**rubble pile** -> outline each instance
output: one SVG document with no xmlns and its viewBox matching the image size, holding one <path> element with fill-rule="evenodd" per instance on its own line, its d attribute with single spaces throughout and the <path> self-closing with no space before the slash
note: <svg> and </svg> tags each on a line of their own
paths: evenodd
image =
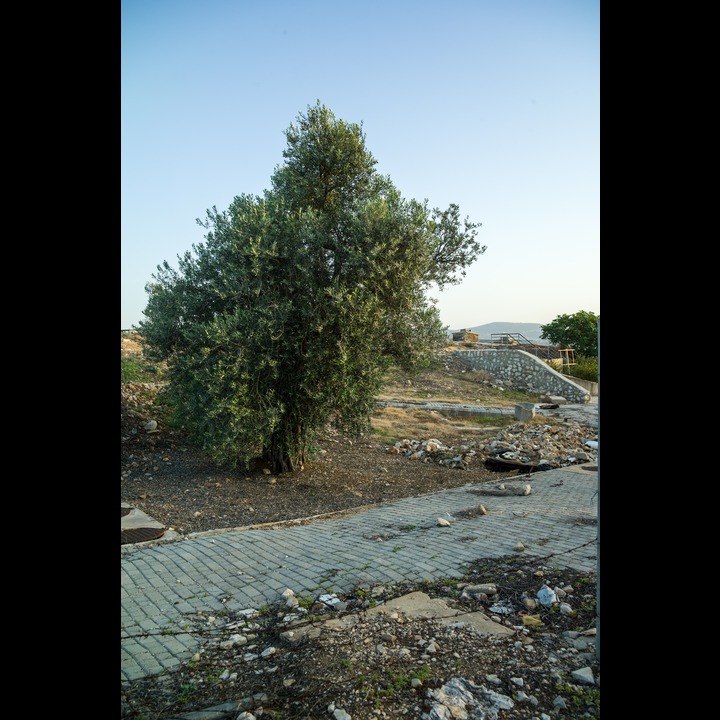
<svg viewBox="0 0 720 720">
<path fill-rule="evenodd" d="M 121 385 L 121 411 L 124 407 L 131 408 L 146 408 L 151 405 L 156 399 L 159 392 L 165 385 L 164 383 L 152 383 L 128 382 Z M 130 413 L 140 416 L 140 414 L 134 413 Z"/>
<path fill-rule="evenodd" d="M 498 432 L 493 439 L 451 447 L 434 438 L 419 440 L 404 439 L 387 448 L 388 454 L 398 454 L 424 462 L 432 462 L 458 469 L 466 469 L 471 463 L 494 458 L 535 466 L 544 469 L 553 469 L 579 464 L 596 463 L 598 454 L 597 433 L 584 425 L 570 422 L 559 424 L 539 424 L 516 423 Z"/>
</svg>

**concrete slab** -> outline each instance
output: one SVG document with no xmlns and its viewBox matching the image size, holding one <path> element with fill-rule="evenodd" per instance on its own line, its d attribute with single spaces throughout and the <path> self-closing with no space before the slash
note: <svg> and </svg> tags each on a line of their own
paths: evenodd
<svg viewBox="0 0 720 720">
<path fill-rule="evenodd" d="M 482 612 L 467 613 L 450 607 L 441 598 L 432 598 L 420 591 L 416 591 L 387 602 L 383 605 L 374 607 L 372 611 L 389 615 L 396 613 L 412 618 L 434 619 L 444 625 L 462 623 L 471 627 L 480 634 L 513 634 L 513 630 L 494 621 Z"/>
<path fill-rule="evenodd" d="M 381 614 L 389 616 L 395 614 L 409 619 L 416 618 L 434 620 L 443 625 L 448 625 L 461 623 L 469 627 L 479 634 L 509 635 L 513 634 L 513 630 L 496 622 L 480 611 L 469 613 L 449 607 L 445 601 L 439 598 L 432 598 L 422 591 L 415 591 L 364 611 L 365 618 L 370 619 Z M 319 625 L 313 626 L 288 627 L 294 632 L 292 640 L 296 641 L 304 637 L 316 637 L 325 631 L 343 631 L 351 628 L 360 621 L 360 614 L 354 613 L 338 618 L 332 618 Z"/>
<path fill-rule="evenodd" d="M 164 525 L 141 511 L 125 503 L 121 503 L 121 545 L 146 541 L 157 539 L 165 534 L 166 529 Z"/>
</svg>

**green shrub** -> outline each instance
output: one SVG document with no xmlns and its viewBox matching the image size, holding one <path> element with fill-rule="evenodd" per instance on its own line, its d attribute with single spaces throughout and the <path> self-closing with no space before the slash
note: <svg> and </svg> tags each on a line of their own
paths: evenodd
<svg viewBox="0 0 720 720">
<path fill-rule="evenodd" d="M 598 357 L 577 357 L 577 365 L 569 367 L 566 374 L 585 380 L 594 382 L 598 382 L 599 370 Z"/>
<path fill-rule="evenodd" d="M 121 355 L 121 383 L 134 382 L 142 382 L 142 371 L 138 364 L 126 357 Z"/>
<path fill-rule="evenodd" d="M 138 383 L 152 383 L 161 381 L 161 372 L 158 366 L 152 363 L 127 357 L 121 354 L 121 383 L 135 382 Z"/>
</svg>

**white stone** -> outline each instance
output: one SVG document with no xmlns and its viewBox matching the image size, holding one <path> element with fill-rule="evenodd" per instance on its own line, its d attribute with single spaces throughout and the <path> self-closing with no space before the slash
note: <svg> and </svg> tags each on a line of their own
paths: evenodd
<svg viewBox="0 0 720 720">
<path fill-rule="evenodd" d="M 483 593 L 487 595 L 493 595 L 497 594 L 497 587 L 495 583 L 486 583 L 484 584 L 468 585 L 464 587 L 464 591 L 471 593 Z"/>
<path fill-rule="evenodd" d="M 561 603 L 559 607 L 561 614 L 567 616 L 572 616 L 576 615 L 576 611 L 567 603 Z"/>
<path fill-rule="evenodd" d="M 557 601 L 557 597 L 554 591 L 547 586 L 548 585 L 543 585 L 536 595 L 539 601 L 542 605 L 546 607 L 550 607 L 553 603 Z"/>
<path fill-rule="evenodd" d="M 595 685 L 595 682 L 592 671 L 590 667 L 585 667 L 574 671 L 571 673 L 571 677 L 578 682 L 591 685 Z"/>
</svg>

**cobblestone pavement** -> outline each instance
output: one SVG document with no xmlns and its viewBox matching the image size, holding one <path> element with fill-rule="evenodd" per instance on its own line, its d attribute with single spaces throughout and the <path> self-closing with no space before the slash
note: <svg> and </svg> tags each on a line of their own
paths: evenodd
<svg viewBox="0 0 720 720">
<path fill-rule="evenodd" d="M 564 418 L 570 421 L 579 422 L 599 430 L 599 411 L 598 396 L 593 396 L 590 403 L 584 404 L 560 404 L 557 409 L 542 410 L 539 405 L 535 405 L 535 411 L 537 415 L 543 415 L 556 418 Z"/>
<path fill-rule="evenodd" d="M 121 680 L 130 681 L 169 670 L 190 659 L 200 647 L 200 638 L 181 631 L 188 618 L 201 611 L 208 616 L 226 609 L 237 611 L 275 603 L 287 587 L 299 596 L 349 592 L 357 586 L 461 577 L 469 561 L 512 554 L 519 543 L 525 545 L 524 555 L 547 559 L 548 564 L 591 572 L 598 568 L 599 484 L 597 466 L 573 466 L 504 480 L 508 483 L 532 484 L 531 495 L 493 495 L 486 484 L 469 485 L 353 511 L 326 520 L 258 528 L 215 531 L 177 539 L 121 546 Z M 438 517 L 450 520 L 450 527 L 439 526 Z M 482 503 L 488 514 L 472 514 Z"/>
</svg>

